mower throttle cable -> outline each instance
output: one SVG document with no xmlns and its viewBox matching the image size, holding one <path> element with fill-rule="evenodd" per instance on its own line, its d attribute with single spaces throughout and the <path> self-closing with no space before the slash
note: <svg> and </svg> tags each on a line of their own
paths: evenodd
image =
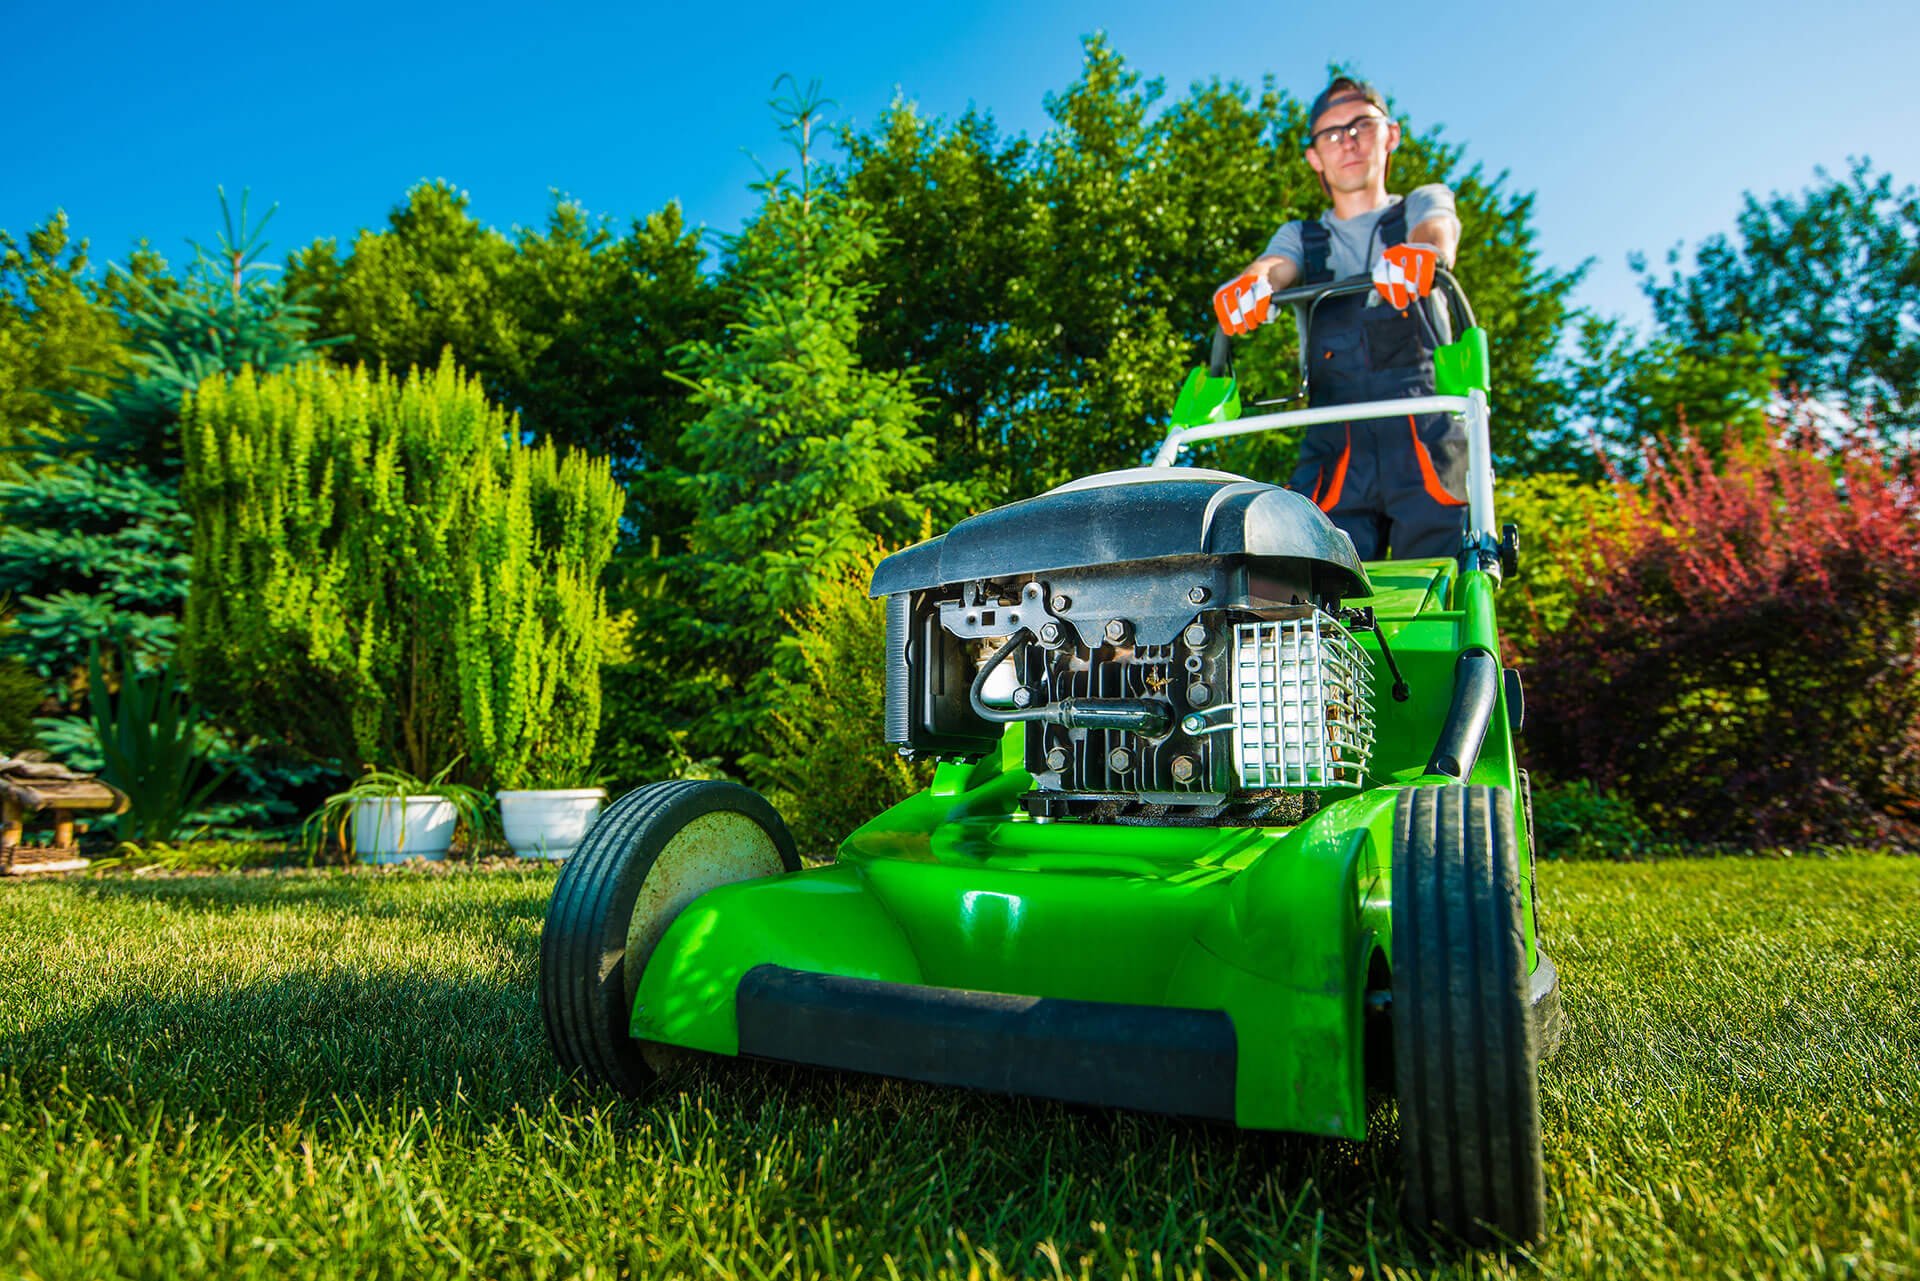
<svg viewBox="0 0 1920 1281">
<path fill-rule="evenodd" d="M 1374 607 L 1368 607 L 1340 611 L 1342 616 L 1359 630 L 1371 630 L 1376 635 L 1381 653 L 1393 678 L 1392 696 L 1396 702 L 1406 702 L 1410 697 L 1410 688 L 1401 673 L 1393 656 L 1385 633 L 1375 614 Z"/>
</svg>

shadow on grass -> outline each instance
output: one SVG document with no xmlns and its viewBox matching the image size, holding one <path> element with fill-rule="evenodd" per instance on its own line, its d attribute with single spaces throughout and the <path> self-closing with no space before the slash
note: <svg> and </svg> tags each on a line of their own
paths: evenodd
<svg viewBox="0 0 1920 1281">
<path fill-rule="evenodd" d="M 512 1140 L 526 1163 L 546 1161 L 545 1128 L 604 1133 L 641 1185 L 652 1168 L 697 1167 L 701 1184 L 751 1189 L 757 1217 L 833 1223 L 854 1253 L 935 1269 L 960 1234 L 1017 1274 L 1045 1270 L 1044 1251 L 1055 1246 L 1092 1259 L 1095 1273 L 1150 1271 L 1154 1252 L 1186 1268 L 1334 1270 L 1356 1265 L 1431 1266 L 1430 1243 L 1397 1225 L 1398 1145 L 1390 1108 L 1375 1107 L 1368 1144 L 1239 1131 L 1219 1124 L 1046 1103 L 765 1063 L 699 1058 L 631 1101 L 562 1078 L 548 1050 L 532 985 L 512 976 L 533 974 L 545 889 L 423 900 L 392 892 L 385 877 L 270 878 L 88 881 L 73 888 L 102 900 L 153 902 L 185 911 L 231 911 L 288 906 L 375 917 L 407 914 L 451 933 L 491 927 L 501 951 L 493 975 L 433 973 L 431 941 L 408 969 L 300 971 L 179 996 L 128 991 L 33 1024 L 0 1040 L 0 1079 L 12 1078 L 27 1104 L 59 1113 L 90 1097 L 162 1109 L 170 1124 L 306 1125 L 373 1143 L 401 1117 L 421 1109 L 451 1143 L 523 1129 L 529 1116 L 543 1136 Z"/>
<path fill-rule="evenodd" d="M 405 971 L 295 973 L 200 994 L 157 997 L 140 991 L 99 1000 L 78 1013 L 37 1023 L 0 1041 L 0 1075 L 16 1078 L 28 1103 L 48 1102 L 61 1093 L 162 1104 L 169 1116 L 195 1115 L 269 1124 L 390 1106 L 457 1109 L 485 1119 L 522 1105 L 538 1108 L 559 1083 L 530 993 L 493 981 Z"/>
</svg>

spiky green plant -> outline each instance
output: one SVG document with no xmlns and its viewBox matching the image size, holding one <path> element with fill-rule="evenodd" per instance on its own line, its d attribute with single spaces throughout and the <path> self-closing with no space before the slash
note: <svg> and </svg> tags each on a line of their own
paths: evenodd
<svg viewBox="0 0 1920 1281">
<path fill-rule="evenodd" d="M 129 806 L 119 829 L 138 844 L 172 841 L 189 818 L 227 777 L 228 771 L 213 769 L 202 744 L 203 716 L 168 665 L 146 673 L 123 673 L 117 695 L 110 691 L 98 647 L 90 651 L 88 664 L 90 712 L 103 760 L 100 777 L 127 795 Z"/>
<path fill-rule="evenodd" d="M 522 443 L 518 425 L 446 356 L 438 368 L 406 378 L 311 364 L 269 375 L 210 379 L 189 399 L 181 429 L 188 461 L 181 494 L 194 522 L 193 584 L 182 647 L 196 681 L 235 723 L 282 738 L 308 753 L 430 778 L 463 758 L 457 781 L 501 787 L 520 787 L 537 760 L 546 772 L 588 769 L 600 712 L 599 670 L 606 628 L 599 578 L 613 547 L 623 498 L 603 460 Z"/>
</svg>

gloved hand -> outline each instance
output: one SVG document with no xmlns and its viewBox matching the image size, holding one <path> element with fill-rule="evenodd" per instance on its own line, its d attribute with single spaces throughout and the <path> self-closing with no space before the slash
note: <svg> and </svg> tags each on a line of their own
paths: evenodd
<svg viewBox="0 0 1920 1281">
<path fill-rule="evenodd" d="M 1395 309 L 1405 309 L 1415 299 L 1427 296 L 1431 291 L 1438 263 L 1438 250 L 1430 246 L 1412 242 L 1394 245 L 1384 250 L 1372 273 L 1376 289 Z"/>
<path fill-rule="evenodd" d="M 1269 320 L 1272 285 L 1263 273 L 1249 272 L 1216 290 L 1213 301 L 1220 328 L 1229 335 L 1244 335 Z"/>
</svg>

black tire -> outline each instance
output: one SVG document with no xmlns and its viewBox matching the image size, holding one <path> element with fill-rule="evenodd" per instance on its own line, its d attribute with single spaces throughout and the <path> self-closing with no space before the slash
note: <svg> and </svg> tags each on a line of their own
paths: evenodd
<svg viewBox="0 0 1920 1281">
<path fill-rule="evenodd" d="M 641 1044 L 629 1034 L 631 1010 L 645 960 L 661 930 L 686 903 L 689 891 L 801 867 L 796 848 L 783 820 L 767 801 L 746 787 L 720 781 L 673 781 L 636 788 L 603 812 L 563 867 L 550 901 L 541 936 L 539 992 L 548 1041 L 562 1069 L 628 1094 L 639 1093 L 654 1077 Z M 696 820 L 709 819 L 696 833 L 712 829 L 711 816 L 735 816 L 765 835 L 734 856 L 708 849 L 691 887 L 684 868 L 673 876 L 687 843 L 674 843 Z M 629 956 L 636 909 L 649 875 L 659 872 L 643 926 L 650 927 L 650 939 L 634 943 L 642 954 Z M 661 900 L 662 881 L 672 876 L 680 901 Z M 671 848 L 677 851 L 662 865 L 661 856 Z"/>
<path fill-rule="evenodd" d="M 1535 1036 L 1528 1005 L 1529 991 L 1512 797 L 1505 789 L 1471 786 L 1417 788 L 1403 793 L 1397 806 L 1392 888 L 1392 1013 L 1395 1073 L 1406 1181 L 1403 1216 L 1416 1227 L 1435 1224 L 1473 1244 L 1534 1241 L 1542 1230 L 1545 1212 Z"/>
</svg>

